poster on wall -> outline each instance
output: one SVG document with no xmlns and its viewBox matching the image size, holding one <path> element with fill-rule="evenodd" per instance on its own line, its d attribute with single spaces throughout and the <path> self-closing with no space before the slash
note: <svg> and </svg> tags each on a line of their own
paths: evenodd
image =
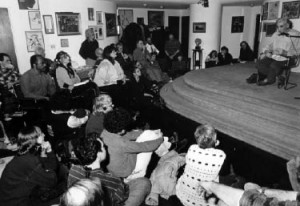
<svg viewBox="0 0 300 206">
<path fill-rule="evenodd" d="M 94 21 L 94 8 L 88 8 L 88 20 L 90 21 Z"/>
<path fill-rule="evenodd" d="M 148 11 L 148 26 L 151 28 L 156 27 L 154 26 L 159 27 L 163 27 L 164 25 L 164 11 Z"/>
<path fill-rule="evenodd" d="M 25 31 L 27 47 L 27 51 L 30 52 L 34 52 L 36 47 L 40 47 L 44 48 L 44 43 L 42 31 Z"/>
<path fill-rule="evenodd" d="M 116 14 L 110 13 L 105 13 L 106 25 L 106 36 L 108 37 L 112 36 L 116 36 L 118 35 L 117 31 Z"/>
<path fill-rule="evenodd" d="M 268 20 L 273 20 L 278 18 L 279 8 L 279 1 L 275 1 L 277 2 L 269 2 L 268 11 Z"/>
<path fill-rule="evenodd" d="M 282 7 L 282 17 L 286 17 L 290 19 L 292 19 L 299 18 L 300 8 L 300 1 L 294 1 L 290 2 L 283 2 Z"/>
<path fill-rule="evenodd" d="M 39 11 L 30 11 L 28 12 L 30 27 L 30 29 L 34 30 L 38 30 L 42 29 L 41 16 Z"/>
<path fill-rule="evenodd" d="M 81 28 L 80 15 L 79 13 L 65 12 L 56 12 L 55 15 L 56 15 L 57 31 L 58 36 L 71 35 L 80 35 L 81 33 Z"/>
<path fill-rule="evenodd" d="M 45 34 L 54 34 L 54 27 L 52 15 L 43 15 L 44 22 Z"/>
<path fill-rule="evenodd" d="M 242 33 L 244 28 L 244 16 L 236 16 L 232 17 L 231 33 Z"/>
<path fill-rule="evenodd" d="M 126 27 L 126 26 L 133 22 L 133 10 L 124 9 L 120 9 L 118 12 L 118 13 L 120 17 L 120 25 L 124 30 Z"/>
<path fill-rule="evenodd" d="M 95 37 L 95 39 L 99 40 L 103 40 L 104 39 L 103 30 L 103 25 L 97 25 L 95 26 L 88 26 L 88 28 L 93 30 Z"/>
<path fill-rule="evenodd" d="M 264 3 L 262 7 L 262 20 L 267 20 L 268 18 L 268 3 Z"/>
<path fill-rule="evenodd" d="M 39 7 L 38 0 L 18 0 L 19 8 L 21 10 L 39 10 Z"/>
</svg>

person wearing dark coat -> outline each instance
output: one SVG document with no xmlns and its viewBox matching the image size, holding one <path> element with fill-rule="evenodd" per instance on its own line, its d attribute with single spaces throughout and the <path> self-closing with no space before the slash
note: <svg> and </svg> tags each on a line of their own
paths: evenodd
<svg viewBox="0 0 300 206">
<path fill-rule="evenodd" d="M 218 55 L 218 61 L 219 59 L 218 65 L 225 65 L 232 64 L 233 57 L 232 56 L 229 52 L 228 48 L 226 46 L 222 46 L 224 47 L 221 47 L 221 51 Z"/>
<path fill-rule="evenodd" d="M 95 53 L 96 49 L 99 48 L 99 44 L 97 40 L 95 39 L 95 35 L 92 29 L 87 29 L 85 32 L 86 38 L 87 39 L 83 42 L 79 51 L 80 56 L 84 59 L 86 60 L 86 65 L 93 66 L 94 66 L 95 63 L 97 59 L 97 57 Z"/>
<path fill-rule="evenodd" d="M 254 55 L 252 50 L 249 45 L 246 41 L 242 41 L 240 44 L 240 51 L 239 62 L 253 61 L 254 59 Z"/>
</svg>

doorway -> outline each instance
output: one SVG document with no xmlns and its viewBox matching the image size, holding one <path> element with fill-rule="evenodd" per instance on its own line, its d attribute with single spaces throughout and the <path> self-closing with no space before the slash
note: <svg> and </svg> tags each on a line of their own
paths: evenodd
<svg viewBox="0 0 300 206">
<path fill-rule="evenodd" d="M 188 16 L 184 16 L 180 19 L 182 19 L 181 24 L 181 29 L 182 27 L 181 34 L 181 50 L 184 56 L 187 57 L 188 57 L 188 53 L 189 39 L 189 29 L 190 17 Z"/>
<path fill-rule="evenodd" d="M 255 34 L 254 41 L 253 50 L 255 59 L 256 58 L 258 57 L 259 49 L 259 40 L 260 28 L 261 30 L 260 25 L 260 16 L 261 18 L 260 14 L 257 14 L 256 19 Z"/>
<path fill-rule="evenodd" d="M 168 23 L 169 21 L 168 25 L 170 33 L 174 34 L 174 35 L 177 40 L 179 39 L 179 35 L 180 17 L 176 16 L 169 16 L 168 19 Z"/>
<path fill-rule="evenodd" d="M 1 52 L 3 53 L 7 53 L 11 58 L 13 64 L 17 66 L 17 61 L 13 39 L 13 35 L 12 33 L 10 21 L 7 8 L 0 8 L 0 38 Z"/>
</svg>

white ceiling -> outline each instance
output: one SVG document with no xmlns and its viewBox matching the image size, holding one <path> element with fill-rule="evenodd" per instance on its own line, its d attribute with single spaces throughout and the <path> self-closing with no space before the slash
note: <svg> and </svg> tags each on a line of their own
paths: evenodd
<svg viewBox="0 0 300 206">
<path fill-rule="evenodd" d="M 162 9 L 188 9 L 190 4 L 193 4 L 198 2 L 200 0 L 148 0 L 110 0 L 116 2 L 118 7 L 137 8 L 141 8 Z M 233 5 L 240 6 L 250 6 L 261 5 L 263 0 L 208 0 L 211 1 L 221 1 L 223 5 L 228 5 L 235 6 Z"/>
</svg>

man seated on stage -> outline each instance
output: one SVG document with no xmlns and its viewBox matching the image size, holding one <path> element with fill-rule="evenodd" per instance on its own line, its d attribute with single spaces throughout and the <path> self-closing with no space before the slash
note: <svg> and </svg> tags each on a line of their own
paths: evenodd
<svg viewBox="0 0 300 206">
<path fill-rule="evenodd" d="M 21 77 L 20 81 L 21 89 L 23 93 L 25 98 L 33 98 L 37 100 L 49 100 L 49 97 L 53 95 L 56 91 L 55 84 L 50 75 L 45 73 L 46 65 L 44 58 L 40 55 L 33 55 L 30 59 L 31 69 L 24 73 Z"/>
<path fill-rule="evenodd" d="M 300 36 L 300 32 L 299 32 L 291 28 L 293 27 L 292 23 L 289 19 L 285 18 L 281 18 L 276 21 L 277 31 L 273 35 L 270 42 L 263 51 L 263 53 L 257 63 L 256 67 L 258 70 L 259 79 L 258 81 L 258 85 L 261 86 L 272 84 L 276 82 L 276 76 L 281 75 L 284 67 L 287 62 L 289 56 L 299 55 L 300 49 L 300 39 L 291 37 L 292 36 Z M 255 83 L 254 81 L 250 83 Z"/>
</svg>

